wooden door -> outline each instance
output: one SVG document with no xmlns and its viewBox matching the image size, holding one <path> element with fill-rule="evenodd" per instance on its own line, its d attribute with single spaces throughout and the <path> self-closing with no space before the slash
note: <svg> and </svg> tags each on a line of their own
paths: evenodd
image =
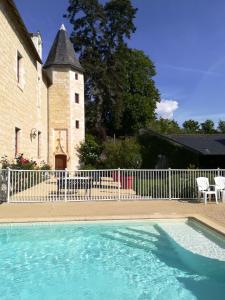
<svg viewBox="0 0 225 300">
<path fill-rule="evenodd" d="M 65 170 L 67 167 L 67 159 L 66 155 L 56 155 L 55 158 L 55 170 Z"/>
</svg>

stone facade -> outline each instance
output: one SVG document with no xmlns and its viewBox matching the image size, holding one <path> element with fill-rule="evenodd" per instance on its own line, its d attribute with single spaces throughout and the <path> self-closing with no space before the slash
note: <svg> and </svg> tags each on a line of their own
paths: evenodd
<svg viewBox="0 0 225 300">
<path fill-rule="evenodd" d="M 13 159 L 17 153 L 24 153 L 25 157 L 34 159 L 38 161 L 44 160 L 50 164 L 53 169 L 55 168 L 55 155 L 62 154 L 66 156 L 67 165 L 65 167 L 72 170 L 79 167 L 79 163 L 76 152 L 76 148 L 84 138 L 84 86 L 82 69 L 77 70 L 72 66 L 52 66 L 43 70 L 41 57 L 42 53 L 42 44 L 40 34 L 34 34 L 30 35 L 24 25 L 12 0 L 0 0 L 0 99 L 1 103 L 0 108 L 0 156 L 7 155 L 9 159 Z M 75 103 L 74 97 L 75 93 L 79 93 L 79 103 Z M 75 128 L 76 120 L 79 120 L 79 129 Z M 75 73 L 78 73 L 78 81 L 75 77 Z"/>
<path fill-rule="evenodd" d="M 49 153 L 49 161 L 53 166 L 55 163 L 55 155 L 66 155 L 67 159 L 67 168 L 73 170 L 79 168 L 79 162 L 77 154 L 77 149 L 82 141 L 84 141 L 84 134 L 85 130 L 84 126 L 84 85 L 83 74 L 66 68 L 51 68 L 47 71 L 52 80 L 52 84 L 49 88 L 49 147 L 54 151 Z M 75 94 L 79 94 L 79 103 L 76 103 Z M 76 122 L 79 122 L 79 128 L 76 128 Z M 75 79 L 75 74 L 78 74 L 78 79 Z"/>
</svg>

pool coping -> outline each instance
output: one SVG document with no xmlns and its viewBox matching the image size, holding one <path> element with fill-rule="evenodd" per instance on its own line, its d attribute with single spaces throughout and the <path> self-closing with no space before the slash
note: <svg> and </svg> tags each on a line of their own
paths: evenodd
<svg viewBox="0 0 225 300">
<path fill-rule="evenodd" d="M 28 223 L 45 223 L 52 222 L 50 223 L 59 222 L 76 222 L 83 221 L 81 222 L 90 221 L 128 221 L 132 221 L 150 220 L 148 221 L 157 220 L 185 220 L 193 220 L 198 222 L 221 235 L 225 238 L 225 227 L 201 215 L 197 214 L 185 214 L 181 215 L 173 214 L 171 215 L 155 214 L 153 215 L 134 215 L 130 216 L 124 215 L 95 216 L 75 217 L 43 217 L 37 218 L 39 217 L 25 218 L 0 218 L 0 224 L 5 224 Z"/>
</svg>

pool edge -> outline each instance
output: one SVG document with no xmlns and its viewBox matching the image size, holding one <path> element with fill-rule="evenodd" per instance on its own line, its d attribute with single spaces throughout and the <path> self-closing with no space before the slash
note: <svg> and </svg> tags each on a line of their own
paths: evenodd
<svg viewBox="0 0 225 300">
<path fill-rule="evenodd" d="M 185 214 L 179 215 L 173 214 L 171 215 L 156 214 L 152 215 L 134 215 L 130 216 L 124 215 L 98 216 L 72 217 L 51 217 L 29 218 L 0 218 L 0 224 L 4 224 L 27 223 L 32 223 L 55 222 L 75 222 L 84 221 L 82 222 L 89 221 L 112 221 L 145 220 L 164 220 L 162 219 L 169 220 L 183 220 L 187 219 L 196 221 L 211 229 L 225 237 L 225 228 L 217 223 L 207 218 L 197 214 Z"/>
<path fill-rule="evenodd" d="M 191 215 L 187 217 L 189 218 L 188 219 L 196 221 L 212 230 L 221 235 L 225 238 L 225 228 L 217 223 L 207 218 L 200 215 Z"/>
</svg>

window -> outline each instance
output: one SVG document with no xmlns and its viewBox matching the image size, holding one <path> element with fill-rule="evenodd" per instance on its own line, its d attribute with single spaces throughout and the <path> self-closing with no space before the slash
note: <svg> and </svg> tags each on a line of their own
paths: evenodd
<svg viewBox="0 0 225 300">
<path fill-rule="evenodd" d="M 75 93 L 75 103 L 79 103 L 79 94 Z"/>
<path fill-rule="evenodd" d="M 76 129 L 79 129 L 79 122 L 80 121 L 76 120 L 75 125 Z"/>
<path fill-rule="evenodd" d="M 17 83 L 21 83 L 22 75 L 22 56 L 18 51 L 17 53 Z"/>
<path fill-rule="evenodd" d="M 38 131 L 38 138 L 37 143 L 38 141 L 37 155 L 39 159 L 41 156 L 41 133 L 42 132 Z"/>
<path fill-rule="evenodd" d="M 75 80 L 78 80 L 78 73 L 75 73 Z"/>
<path fill-rule="evenodd" d="M 18 155 L 19 151 L 19 137 L 20 129 L 16 127 L 15 130 L 15 157 Z"/>
</svg>

